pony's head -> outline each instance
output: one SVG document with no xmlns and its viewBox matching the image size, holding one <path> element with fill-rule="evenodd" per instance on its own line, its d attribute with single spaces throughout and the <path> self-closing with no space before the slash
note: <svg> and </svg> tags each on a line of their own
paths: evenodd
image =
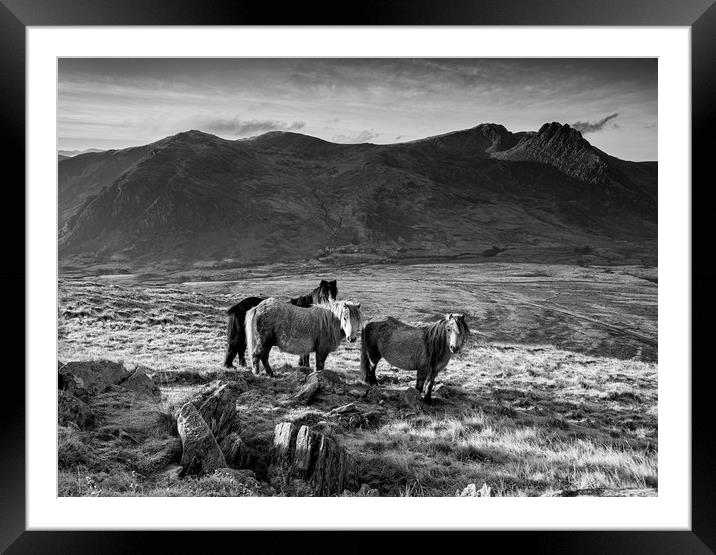
<svg viewBox="0 0 716 555">
<path fill-rule="evenodd" d="M 360 303 L 354 303 L 350 301 L 341 301 L 337 303 L 337 309 L 336 314 L 339 318 L 341 322 L 341 328 L 348 342 L 351 343 L 355 342 L 361 331 L 362 323 L 362 317 L 360 311 Z"/>
<path fill-rule="evenodd" d="M 450 313 L 445 315 L 447 322 L 446 329 L 448 336 L 448 346 L 451 353 L 457 353 L 469 337 L 470 331 L 468 327 L 463 314 L 459 313 Z"/>
<path fill-rule="evenodd" d="M 337 298 L 337 281 L 335 280 L 328 281 L 322 279 L 316 291 L 319 303 L 335 302 Z"/>
</svg>

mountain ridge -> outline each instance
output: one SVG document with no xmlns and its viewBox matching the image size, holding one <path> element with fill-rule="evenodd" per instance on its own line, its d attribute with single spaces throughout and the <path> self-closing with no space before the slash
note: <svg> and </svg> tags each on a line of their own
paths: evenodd
<svg viewBox="0 0 716 555">
<path fill-rule="evenodd" d="M 551 122 L 534 131 L 512 133 L 502 125 L 489 123 L 432 137 L 388 145 L 335 143 L 294 132 L 271 132 L 245 139 L 229 140 L 197 130 L 184 131 L 143 146 L 85 154 L 59 161 L 59 244 L 61 260 L 83 258 L 95 262 L 120 259 L 137 268 L 165 258 L 184 265 L 207 259 L 234 259 L 250 265 L 289 260 L 318 259 L 337 249 L 373 259 L 480 251 L 498 244 L 513 251 L 543 245 L 598 243 L 651 241 L 656 235 L 656 163 L 623 161 L 600 151 L 569 126 Z"/>
</svg>

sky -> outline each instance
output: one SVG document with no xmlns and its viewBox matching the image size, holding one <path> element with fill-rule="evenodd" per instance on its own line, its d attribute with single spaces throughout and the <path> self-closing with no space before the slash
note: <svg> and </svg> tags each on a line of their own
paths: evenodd
<svg viewBox="0 0 716 555">
<path fill-rule="evenodd" d="M 567 123 L 580 130 L 593 145 L 618 158 L 637 161 L 657 159 L 657 59 L 614 58 L 476 58 L 440 59 L 237 58 L 61 58 L 58 62 L 58 150 L 109 149 L 146 144 L 182 131 L 197 129 L 229 139 L 245 138 L 271 131 L 293 131 L 340 143 L 368 142 L 382 144 L 407 141 L 475 126 L 481 123 L 499 123 L 513 132 L 535 130 L 547 122 Z"/>
</svg>

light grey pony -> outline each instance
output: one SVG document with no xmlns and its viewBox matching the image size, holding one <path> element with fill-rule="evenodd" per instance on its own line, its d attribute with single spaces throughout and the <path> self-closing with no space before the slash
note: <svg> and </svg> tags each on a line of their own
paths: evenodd
<svg viewBox="0 0 716 555">
<path fill-rule="evenodd" d="M 433 385 L 438 373 L 447 366 L 452 354 L 457 353 L 469 337 L 470 332 L 463 314 L 455 313 L 448 313 L 439 321 L 432 325 L 419 327 L 411 326 L 391 317 L 384 320 L 371 321 L 365 325 L 362 336 L 361 357 L 361 370 L 365 381 L 370 384 L 378 384 L 375 373 L 378 362 L 383 358 L 392 365 L 405 370 L 417 370 L 416 389 L 422 393 L 427 380 L 427 390 L 424 396 L 424 401 L 430 404 Z"/>
<path fill-rule="evenodd" d="M 245 327 L 248 349 L 252 359 L 252 369 L 255 375 L 259 373 L 259 361 L 261 361 L 268 375 L 273 376 L 273 372 L 269 364 L 269 354 L 272 347 L 277 346 L 281 351 L 299 355 L 307 355 L 312 352 L 316 352 L 316 370 L 322 370 L 329 353 L 337 349 L 343 337 L 350 343 L 355 342 L 361 328 L 360 304 L 347 301 L 334 301 L 305 308 L 286 303 L 275 298 L 268 298 L 246 313 Z"/>
</svg>

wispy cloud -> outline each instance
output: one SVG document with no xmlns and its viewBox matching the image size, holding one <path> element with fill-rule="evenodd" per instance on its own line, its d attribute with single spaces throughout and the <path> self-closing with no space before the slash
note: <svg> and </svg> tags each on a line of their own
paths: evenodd
<svg viewBox="0 0 716 555">
<path fill-rule="evenodd" d="M 221 133 L 226 133 L 238 136 L 252 135 L 272 131 L 297 131 L 302 129 L 306 125 L 304 121 L 296 121 L 289 123 L 284 121 L 272 120 L 242 120 L 237 116 L 226 118 L 212 118 L 205 121 L 202 127 L 210 131 Z"/>
<path fill-rule="evenodd" d="M 584 133 L 592 133 L 590 141 L 610 154 L 629 159 L 656 159 L 656 131 L 645 124 L 657 120 L 656 59 L 482 59 L 360 58 L 186 59 L 70 59 L 59 62 L 58 133 L 61 148 L 118 147 L 148 143 L 187 129 L 199 129 L 228 138 L 242 138 L 271 131 L 296 131 L 328 140 L 350 143 L 410 140 L 466 128 L 485 122 L 499 122 L 512 131 L 535 130 L 548 121 L 570 122 Z"/>
<path fill-rule="evenodd" d="M 598 121 L 594 122 L 587 122 L 579 121 L 572 124 L 571 125 L 573 128 L 581 132 L 582 134 L 593 133 L 600 131 L 611 121 L 618 117 L 619 113 L 615 113 L 605 117 Z M 613 124 L 615 127 L 616 125 L 614 122 Z"/>
</svg>

